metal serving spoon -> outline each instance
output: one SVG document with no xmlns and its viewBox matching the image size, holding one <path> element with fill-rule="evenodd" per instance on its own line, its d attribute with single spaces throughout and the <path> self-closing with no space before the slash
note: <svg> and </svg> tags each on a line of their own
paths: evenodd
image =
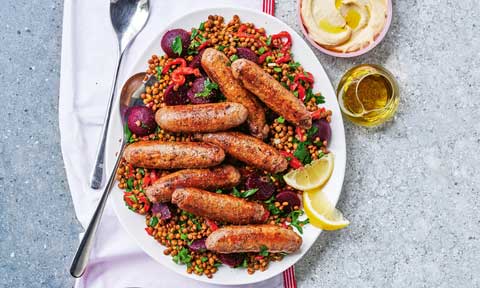
<svg viewBox="0 0 480 288">
<path fill-rule="evenodd" d="M 125 134 L 122 134 L 122 142 L 120 150 L 117 155 L 114 167 L 112 171 L 105 187 L 101 198 L 90 222 L 86 230 L 72 263 L 70 270 L 71 275 L 77 278 L 82 276 L 88 263 L 90 251 L 93 244 L 98 226 L 106 203 L 111 190 L 115 182 L 116 171 L 121 161 L 124 150 L 128 139 L 126 139 Z M 151 86 L 157 81 L 155 75 L 150 76 L 146 82 L 143 82 L 146 74 L 144 73 L 137 73 L 128 79 L 123 86 L 120 97 L 120 105 L 119 105 L 122 124 L 123 128 L 127 122 L 126 116 L 128 108 L 137 105 L 143 104 L 143 100 L 139 96 L 145 92 L 146 85 Z"/>
<path fill-rule="evenodd" d="M 124 53 L 131 43 L 143 28 L 147 21 L 150 13 L 149 4 L 149 0 L 110 0 L 110 10 L 111 22 L 118 39 L 118 59 L 114 75 L 114 79 L 108 104 L 101 135 L 101 138 L 97 148 L 95 165 L 90 178 L 90 187 L 97 190 L 101 185 L 103 176 L 105 146 L 107 134 L 115 92 L 119 69 L 121 64 Z"/>
</svg>

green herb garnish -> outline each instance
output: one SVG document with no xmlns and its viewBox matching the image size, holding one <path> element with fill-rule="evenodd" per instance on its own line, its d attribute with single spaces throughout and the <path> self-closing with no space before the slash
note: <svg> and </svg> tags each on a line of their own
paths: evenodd
<svg viewBox="0 0 480 288">
<path fill-rule="evenodd" d="M 308 164 L 311 163 L 312 159 L 307 147 L 307 142 L 299 142 L 297 145 L 297 147 L 293 154 L 294 156 L 304 164 Z"/>
<path fill-rule="evenodd" d="M 241 198 L 247 198 L 255 194 L 258 190 L 258 188 L 250 189 L 243 192 L 238 191 L 238 190 L 235 186 L 232 191 L 232 195 Z"/>
<path fill-rule="evenodd" d="M 226 48 L 225 46 L 221 45 L 219 45 L 217 49 L 217 50 L 222 51 Z"/>
<path fill-rule="evenodd" d="M 188 249 L 184 247 L 184 248 L 181 249 L 179 253 L 172 258 L 173 261 L 178 264 L 185 264 L 190 263 L 192 258 L 190 254 Z"/>
<path fill-rule="evenodd" d="M 190 35 L 190 40 L 194 40 L 195 38 L 198 34 L 198 29 L 194 28 L 192 28 L 191 37 Z"/>
<path fill-rule="evenodd" d="M 278 73 L 282 72 L 282 69 L 279 67 L 274 67 L 273 70 Z"/>
<path fill-rule="evenodd" d="M 258 50 L 258 54 L 260 55 L 264 54 L 266 49 L 264 48 L 266 47 L 260 47 Z"/>
<path fill-rule="evenodd" d="M 202 258 L 201 256 L 201 260 L 203 263 L 208 261 L 208 257 L 203 256 Z"/>
<path fill-rule="evenodd" d="M 218 194 L 222 194 L 223 192 L 223 190 L 221 189 L 217 189 L 215 192 Z"/>
<path fill-rule="evenodd" d="M 260 252 L 259 253 L 260 255 L 265 257 L 269 255 L 268 248 L 264 245 L 263 244 L 260 248 Z"/>
<path fill-rule="evenodd" d="M 244 268 L 248 268 L 248 264 L 247 257 L 245 257 L 242 262 L 242 263 L 238 266 Z"/>
<path fill-rule="evenodd" d="M 290 63 L 288 64 L 290 69 L 294 70 L 295 69 L 299 67 L 300 66 L 302 65 L 298 62 L 292 62 L 294 63 Z"/>
<path fill-rule="evenodd" d="M 273 215 L 277 215 L 282 214 L 283 211 L 279 209 L 279 208 L 274 205 L 275 200 L 275 196 L 273 195 L 272 197 L 265 201 L 264 202 L 266 205 L 267 203 L 267 208 L 270 212 Z"/>
<path fill-rule="evenodd" d="M 159 222 L 157 217 L 155 216 L 154 216 L 150 218 L 149 225 L 151 227 L 155 227 L 158 223 Z"/>
<path fill-rule="evenodd" d="M 297 219 L 300 218 L 298 217 L 304 214 L 304 211 L 302 210 L 295 210 L 291 212 L 288 215 L 291 219 L 290 225 L 294 227 L 298 230 L 300 234 L 303 234 L 303 228 L 302 226 L 307 224 L 309 223 L 309 219 L 301 220 Z"/>
<path fill-rule="evenodd" d="M 180 238 L 183 240 L 187 240 L 188 239 L 188 235 L 183 233 L 181 233 Z"/>
<path fill-rule="evenodd" d="M 180 56 L 182 52 L 183 47 L 182 46 L 182 41 L 180 37 L 181 36 L 176 36 L 171 46 L 172 51 Z"/>
<path fill-rule="evenodd" d="M 269 36 L 267 39 L 266 44 L 268 46 L 272 45 L 271 44 L 272 38 L 272 36 Z"/>
<path fill-rule="evenodd" d="M 128 127 L 128 124 L 125 124 L 124 129 L 124 133 L 126 142 L 130 143 L 134 142 L 134 139 L 132 137 L 133 134 Z"/>
<path fill-rule="evenodd" d="M 277 122 L 281 124 L 285 122 L 285 118 L 281 116 L 280 115 L 277 119 Z"/>
<path fill-rule="evenodd" d="M 195 94 L 196 97 L 208 97 L 212 91 L 213 90 L 217 90 L 219 87 L 217 83 L 211 82 L 209 78 L 207 78 L 204 82 L 204 87 L 203 91 L 200 92 Z"/>
<path fill-rule="evenodd" d="M 134 180 L 133 178 L 129 178 L 128 180 L 127 178 L 127 188 L 126 190 L 127 192 L 132 190 L 134 187 L 133 188 Z"/>
<path fill-rule="evenodd" d="M 233 62 L 238 59 L 240 58 L 235 54 L 230 57 L 230 61 Z"/>
<path fill-rule="evenodd" d="M 205 22 L 202 22 L 199 27 L 199 28 L 200 31 L 204 31 L 205 27 L 204 28 Z"/>
</svg>

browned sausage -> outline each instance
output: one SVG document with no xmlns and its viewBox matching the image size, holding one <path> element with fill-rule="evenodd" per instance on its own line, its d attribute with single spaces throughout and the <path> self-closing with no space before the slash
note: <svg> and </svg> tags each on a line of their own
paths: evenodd
<svg viewBox="0 0 480 288">
<path fill-rule="evenodd" d="M 247 109 L 241 104 L 230 102 L 226 102 L 222 103 L 216 103 L 192 105 L 186 105 L 166 106 L 157 110 L 155 117 L 157 124 L 162 128 L 168 131 L 177 132 L 209 132 L 224 131 L 237 126 L 243 123 L 247 119 L 248 113 Z"/>
<path fill-rule="evenodd" d="M 173 191 L 177 188 L 186 187 L 192 187 L 210 190 L 221 188 L 232 188 L 239 184 L 241 176 L 237 169 L 230 165 L 226 165 L 208 169 L 186 169 L 175 172 L 162 177 L 150 186 L 145 189 L 145 193 L 151 202 L 170 202 L 171 200 Z"/>
<path fill-rule="evenodd" d="M 210 143 L 218 146 L 225 150 L 229 154 L 235 158 L 246 163 L 251 166 L 259 168 L 273 173 L 277 173 L 285 170 L 288 166 L 288 162 L 279 152 L 279 151 L 258 139 L 238 132 L 219 132 L 217 133 L 195 134 L 194 138 L 201 141 Z"/>
<path fill-rule="evenodd" d="M 268 134 L 269 128 L 266 123 L 265 112 L 263 108 L 255 96 L 242 87 L 241 83 L 233 77 L 229 60 L 223 53 L 212 48 L 206 48 L 201 59 L 201 65 L 211 80 L 218 84 L 221 91 L 227 99 L 229 101 L 242 104 L 248 111 L 248 117 L 247 122 L 249 126 L 250 133 L 254 136 L 261 139 L 265 138 Z"/>
<path fill-rule="evenodd" d="M 195 188 L 179 188 L 174 191 L 172 195 L 172 203 L 176 204 L 179 208 L 195 215 L 204 217 L 212 220 L 235 224 L 265 223 L 269 215 L 269 211 L 261 204 L 249 201 L 229 195 L 223 194 L 218 194 Z"/>
<path fill-rule="evenodd" d="M 291 230 L 274 225 L 265 224 L 265 225 L 230 226 L 223 227 L 213 232 L 207 237 L 206 242 L 207 249 L 219 253 L 257 252 L 261 251 L 262 247 L 266 247 L 267 251 L 277 253 L 277 252 L 292 253 L 299 249 L 302 243 L 302 238 L 296 233 Z"/>
<path fill-rule="evenodd" d="M 124 152 L 124 156 L 127 162 L 137 167 L 164 169 L 197 168 L 203 168 L 215 166 L 219 164 L 224 160 L 225 154 L 223 150 L 216 146 L 203 143 L 189 142 L 173 142 L 151 141 L 140 141 L 127 146 Z"/>
<path fill-rule="evenodd" d="M 233 62 L 231 66 L 233 75 L 236 78 L 240 80 L 245 88 L 254 94 L 271 109 L 281 115 L 288 121 L 296 125 L 306 129 L 310 128 L 312 124 L 312 118 L 302 101 L 297 98 L 270 75 L 255 63 L 246 59 L 240 59 Z"/>
</svg>

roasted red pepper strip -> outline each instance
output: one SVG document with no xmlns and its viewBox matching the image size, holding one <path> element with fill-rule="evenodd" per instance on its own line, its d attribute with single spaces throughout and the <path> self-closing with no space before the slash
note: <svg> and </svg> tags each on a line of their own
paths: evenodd
<svg viewBox="0 0 480 288">
<path fill-rule="evenodd" d="M 186 60 L 182 58 L 177 58 L 173 60 L 168 62 L 163 68 L 162 70 L 162 74 L 166 74 L 172 65 L 180 65 L 182 67 L 186 67 L 187 65 Z"/>
<path fill-rule="evenodd" d="M 302 80 L 311 84 L 315 83 L 314 82 L 313 75 L 309 72 L 307 72 L 305 76 L 303 73 L 297 73 L 294 78 L 294 82 L 299 82 L 297 81 Z"/>
<path fill-rule="evenodd" d="M 134 171 L 133 165 L 132 164 L 128 164 L 127 166 L 129 169 L 129 173 L 127 174 L 127 178 L 133 177 L 134 175 L 133 171 Z"/>
<path fill-rule="evenodd" d="M 131 192 L 125 192 L 124 195 L 124 200 L 130 208 L 131 207 L 136 203 L 129 197 L 133 195 L 133 193 Z"/>
<path fill-rule="evenodd" d="M 185 75 L 193 74 L 194 75 L 198 77 L 202 76 L 201 75 L 200 72 L 198 68 L 184 67 L 179 67 L 173 71 L 171 75 L 172 82 L 178 87 L 184 84 L 186 80 Z"/>
<path fill-rule="evenodd" d="M 150 209 L 150 203 L 148 199 L 143 195 L 141 195 L 138 197 L 139 203 L 144 204 L 144 209 L 145 213 L 149 211 Z"/>
<path fill-rule="evenodd" d="M 255 260 L 260 260 L 264 258 L 265 257 L 261 255 L 257 255 L 256 257 L 255 255 Z"/>
<path fill-rule="evenodd" d="M 286 52 L 286 50 L 287 50 L 291 47 L 292 43 L 291 35 L 287 32 L 285 31 L 281 31 L 280 33 L 272 35 L 272 41 L 276 39 L 288 38 L 286 42 L 282 42 L 283 44 L 282 48 L 282 52 Z"/>
<path fill-rule="evenodd" d="M 292 168 L 297 169 L 303 167 L 303 165 L 300 160 L 299 160 L 291 153 L 284 151 L 280 151 L 281 154 L 288 159 L 289 157 L 289 164 Z"/>
<path fill-rule="evenodd" d="M 289 52 L 285 53 L 282 57 L 278 58 L 275 62 L 278 64 L 286 63 L 290 61 L 291 60 L 291 56 Z"/>
<path fill-rule="evenodd" d="M 268 52 L 267 52 L 259 56 L 258 62 L 261 64 L 264 62 L 267 57 L 272 55 L 272 52 L 270 51 Z"/>
<path fill-rule="evenodd" d="M 214 231 L 218 229 L 218 226 L 215 221 L 208 219 L 204 219 L 206 220 L 206 224 L 210 227 L 211 231 Z"/>
<path fill-rule="evenodd" d="M 325 110 L 325 108 L 323 107 L 311 113 L 312 120 L 313 119 L 319 119 L 322 112 L 323 113 Z"/>
<path fill-rule="evenodd" d="M 303 141 L 304 137 L 304 134 L 301 128 L 300 127 L 296 127 L 295 131 L 297 136 L 298 136 L 299 141 L 303 142 L 304 140 Z"/>
<path fill-rule="evenodd" d="M 303 103 L 306 97 L 306 93 L 305 89 L 302 85 L 298 85 L 298 97 Z"/>
<path fill-rule="evenodd" d="M 153 235 L 153 231 L 154 231 L 153 227 L 146 227 L 145 230 L 149 235 Z"/>
<path fill-rule="evenodd" d="M 142 187 L 144 187 L 144 188 L 150 185 L 151 181 L 151 179 L 149 175 L 145 175 L 143 179 L 143 182 Z"/>
<path fill-rule="evenodd" d="M 201 43 L 197 49 L 197 51 L 200 51 L 207 47 L 209 44 L 210 46 L 210 40 L 208 40 L 206 41 L 202 43 Z"/>
</svg>

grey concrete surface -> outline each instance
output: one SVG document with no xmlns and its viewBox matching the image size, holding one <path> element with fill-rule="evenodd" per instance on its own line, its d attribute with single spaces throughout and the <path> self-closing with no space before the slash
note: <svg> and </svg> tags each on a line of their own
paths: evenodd
<svg viewBox="0 0 480 288">
<path fill-rule="evenodd" d="M 394 1 L 394 20 L 386 39 L 372 52 L 354 59 L 338 59 L 317 53 L 335 86 L 347 68 L 362 63 L 374 63 L 384 65 L 396 76 L 400 86 L 401 101 L 395 120 L 379 128 L 365 129 L 346 122 L 348 157 L 344 189 L 338 206 L 351 221 L 351 226 L 341 231 L 324 233 L 296 268 L 299 287 L 480 287 L 480 180 L 479 171 L 480 155 L 480 71 L 479 2 L 472 0 L 460 1 Z M 2 198 L 0 204 L 0 287 L 70 287 L 73 282 L 67 272 L 80 229 L 74 215 L 60 152 L 57 114 L 60 59 L 62 1 L 24 1 L 2 0 L 0 12 L 0 99 L 4 105 L 0 111 L 3 122 L 0 129 L 0 187 Z M 295 1 L 281 0 L 277 2 L 277 16 L 298 30 Z"/>
</svg>

